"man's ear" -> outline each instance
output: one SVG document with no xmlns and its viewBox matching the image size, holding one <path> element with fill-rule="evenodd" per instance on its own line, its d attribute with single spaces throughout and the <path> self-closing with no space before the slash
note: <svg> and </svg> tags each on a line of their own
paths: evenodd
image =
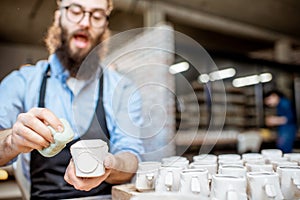
<svg viewBox="0 0 300 200">
<path fill-rule="evenodd" d="M 54 14 L 54 24 L 57 26 L 59 26 L 59 22 L 61 15 L 61 11 L 60 10 L 56 10 Z"/>
</svg>

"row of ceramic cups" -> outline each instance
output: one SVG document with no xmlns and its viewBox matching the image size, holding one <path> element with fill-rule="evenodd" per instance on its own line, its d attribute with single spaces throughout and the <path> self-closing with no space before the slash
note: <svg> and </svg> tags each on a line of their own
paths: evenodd
<svg viewBox="0 0 300 200">
<path fill-rule="evenodd" d="M 186 158 L 182 157 L 171 157 L 162 159 L 162 162 L 144 162 L 140 163 L 136 181 L 136 188 L 141 191 L 150 190 L 154 190 L 157 192 L 164 192 L 168 191 L 197 194 L 214 199 L 247 199 L 247 193 L 250 199 L 265 199 L 269 198 L 278 199 L 293 199 L 299 195 L 299 189 L 300 167 L 298 165 L 288 165 L 288 162 L 294 162 L 300 159 L 300 154 L 285 154 L 284 156 L 280 150 L 272 149 L 262 150 L 261 154 L 256 153 L 244 154 L 241 156 L 237 154 L 224 154 L 220 156 L 204 154 L 193 157 L 193 161 L 190 165 Z M 286 161 L 280 161 L 287 164 L 282 166 L 277 166 L 277 172 L 273 172 L 273 165 L 271 163 L 282 159 Z"/>
</svg>

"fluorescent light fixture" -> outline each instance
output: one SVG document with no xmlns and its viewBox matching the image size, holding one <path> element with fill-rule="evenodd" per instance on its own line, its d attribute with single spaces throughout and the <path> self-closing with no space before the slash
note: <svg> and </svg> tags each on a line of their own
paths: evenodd
<svg viewBox="0 0 300 200">
<path fill-rule="evenodd" d="M 232 77 L 236 74 L 236 70 L 233 68 L 226 68 L 228 69 L 218 70 L 220 71 L 211 72 L 209 75 L 211 81 L 221 80 L 224 79 Z"/>
<path fill-rule="evenodd" d="M 260 74 L 260 81 L 261 83 L 265 83 L 271 81 L 272 79 L 272 74 L 270 73 L 262 73 L 264 74 Z"/>
<path fill-rule="evenodd" d="M 202 74 L 198 77 L 198 81 L 201 83 L 206 83 L 210 81 L 214 81 L 221 80 L 235 76 L 236 72 L 237 71 L 233 68 L 228 68 L 221 70 L 212 72 L 208 74 Z"/>
<path fill-rule="evenodd" d="M 268 82 L 272 80 L 272 74 L 270 73 L 265 73 L 258 75 L 254 75 L 238 78 L 234 79 L 232 83 L 234 87 L 241 87 L 253 85 L 260 83 L 264 83 Z"/>
<path fill-rule="evenodd" d="M 189 69 L 189 63 L 185 62 L 181 62 L 170 66 L 169 71 L 171 74 L 175 74 L 186 71 Z"/>
<path fill-rule="evenodd" d="M 202 83 L 206 83 L 209 82 L 210 79 L 208 74 L 201 74 L 198 78 L 198 82 Z"/>
</svg>

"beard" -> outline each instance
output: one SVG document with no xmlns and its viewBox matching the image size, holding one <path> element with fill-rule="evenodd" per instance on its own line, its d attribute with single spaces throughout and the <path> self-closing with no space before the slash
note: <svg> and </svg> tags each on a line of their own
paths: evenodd
<svg viewBox="0 0 300 200">
<path fill-rule="evenodd" d="M 109 37 L 110 33 L 107 27 L 104 32 L 95 39 L 91 39 L 90 34 L 85 30 L 79 30 L 72 34 L 68 33 L 61 25 L 57 25 L 53 24 L 49 29 L 45 41 L 48 48 L 50 54 L 55 53 L 60 61 L 64 68 L 69 71 L 71 77 L 75 77 L 79 79 L 87 79 L 94 75 L 97 70 L 100 66 L 100 58 L 106 53 L 105 48 L 101 47 L 95 47 L 99 44 L 107 38 Z M 78 32 L 84 32 L 92 42 L 92 46 L 89 50 L 85 52 L 79 50 L 75 52 L 70 49 L 70 40 L 74 34 Z"/>
</svg>

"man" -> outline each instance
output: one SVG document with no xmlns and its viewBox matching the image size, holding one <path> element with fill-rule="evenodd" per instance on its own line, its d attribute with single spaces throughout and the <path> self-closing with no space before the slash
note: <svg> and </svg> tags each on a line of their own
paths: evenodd
<svg viewBox="0 0 300 200">
<path fill-rule="evenodd" d="M 277 126 L 278 128 L 277 144 L 277 148 L 281 149 L 284 153 L 291 153 L 293 149 L 293 146 L 295 139 L 297 131 L 296 121 L 293 107 L 291 103 L 280 91 L 276 90 L 271 90 L 264 95 L 264 100 L 265 104 L 269 107 L 272 107 L 277 109 L 277 115 L 275 116 L 267 116 L 265 121 L 267 126 Z"/>
<path fill-rule="evenodd" d="M 112 184 L 117 184 L 127 182 L 131 179 L 136 170 L 143 148 L 141 142 L 138 138 L 138 127 L 142 124 L 141 113 L 141 105 L 139 95 L 132 93 L 133 88 L 130 82 L 111 70 L 99 67 L 99 62 L 93 55 L 90 60 L 84 61 L 96 46 L 107 38 L 109 34 L 108 25 L 108 17 L 112 9 L 112 0 L 62 0 L 58 2 L 58 9 L 55 13 L 54 23 L 48 32 L 46 41 L 50 54 L 48 61 L 40 61 L 34 66 L 23 67 L 7 76 L 0 84 L 0 166 L 13 162 L 21 153 L 24 175 L 31 180 L 31 199 L 58 199 L 110 194 Z M 80 139 L 98 139 L 102 139 L 110 145 L 110 152 L 104 160 L 105 172 L 104 176 L 89 178 L 77 177 L 70 153 L 70 146 Z M 64 128 L 59 118 L 65 118 L 71 125 L 75 133 L 75 140 L 70 143 L 56 156 L 49 158 L 44 157 L 37 151 L 48 147 L 54 141 L 48 125 L 59 132 L 63 132 Z M 131 94 L 130 105 L 127 99 Z"/>
</svg>

